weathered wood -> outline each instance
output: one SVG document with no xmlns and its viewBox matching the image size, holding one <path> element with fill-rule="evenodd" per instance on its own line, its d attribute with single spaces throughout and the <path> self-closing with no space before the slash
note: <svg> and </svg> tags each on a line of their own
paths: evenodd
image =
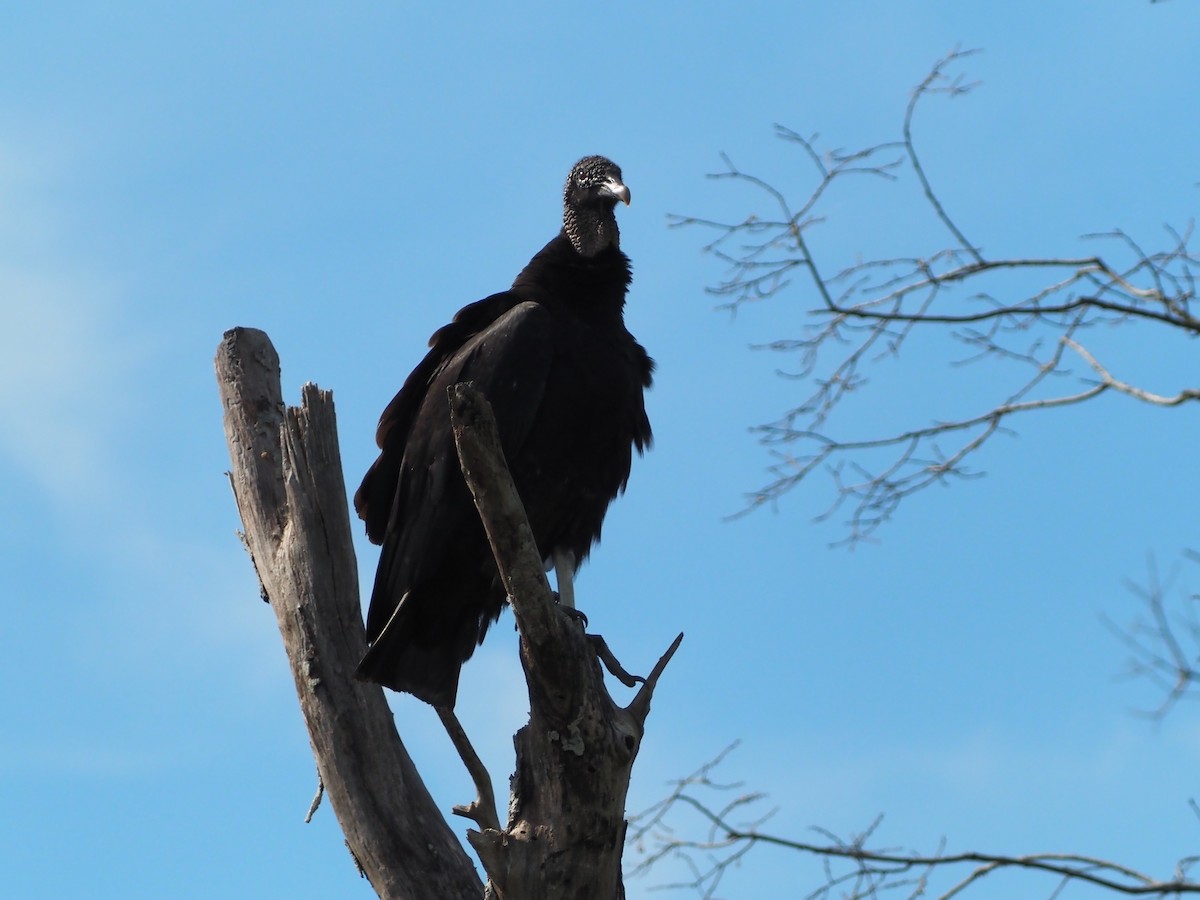
<svg viewBox="0 0 1200 900">
<path fill-rule="evenodd" d="M 331 394 L 306 384 L 299 409 L 283 407 L 278 358 L 265 333 L 237 328 L 225 334 L 215 359 L 232 465 L 231 479 L 245 529 L 244 539 L 266 596 L 276 612 L 321 779 L 357 863 L 381 897 L 409 900 L 480 897 L 484 887 L 421 781 L 398 736 L 381 688 L 355 681 L 351 675 L 366 646 Z M 509 900 L 613 900 L 624 896 L 620 866 L 625 830 L 624 801 L 655 683 L 683 636 L 675 639 L 628 708 L 618 707 L 607 694 L 594 648 L 578 623 L 555 606 L 526 518 L 504 463 L 488 406 L 476 392 L 458 385 L 452 393 L 455 434 L 465 475 L 485 524 L 521 631 L 521 656 L 529 686 L 531 718 L 516 736 L 517 758 L 507 826 L 467 833 L 491 878 L 487 895 Z"/>
<path fill-rule="evenodd" d="M 283 407 L 278 356 L 264 332 L 239 327 L 224 334 L 215 362 L 232 465 L 231 478 L 249 550 L 265 596 L 276 613 L 321 780 L 356 861 L 380 897 L 398 900 L 439 900 L 481 897 L 484 889 L 473 866 L 431 798 L 399 738 L 381 687 L 354 681 L 352 674 L 366 647 L 358 593 L 357 574 L 331 393 L 305 384 L 300 408 Z"/>
<path fill-rule="evenodd" d="M 655 682 L 683 637 L 678 636 L 628 708 L 619 707 L 607 693 L 597 655 L 578 621 L 556 608 L 530 528 L 503 457 L 490 407 L 475 388 L 461 384 L 450 388 L 451 415 L 463 471 L 483 520 L 521 635 L 521 658 L 526 673 L 531 707 L 530 720 L 515 736 L 517 759 L 506 829 L 468 832 L 468 839 L 479 854 L 490 879 L 489 888 L 502 900 L 613 900 L 624 896 L 620 866 L 625 834 L 625 802 L 632 766 L 639 748 Z"/>
</svg>

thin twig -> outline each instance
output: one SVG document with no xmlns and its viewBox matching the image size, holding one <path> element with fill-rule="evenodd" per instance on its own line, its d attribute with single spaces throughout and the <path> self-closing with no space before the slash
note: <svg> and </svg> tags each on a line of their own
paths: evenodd
<svg viewBox="0 0 1200 900">
<path fill-rule="evenodd" d="M 500 827 L 494 793 L 489 773 L 474 749 L 452 708 L 448 707 L 436 707 L 437 713 L 471 777 L 477 789 L 477 798 L 466 806 L 456 805 L 451 808 L 454 814 L 473 820 L 484 831 L 493 830 L 499 833 Z"/>
</svg>

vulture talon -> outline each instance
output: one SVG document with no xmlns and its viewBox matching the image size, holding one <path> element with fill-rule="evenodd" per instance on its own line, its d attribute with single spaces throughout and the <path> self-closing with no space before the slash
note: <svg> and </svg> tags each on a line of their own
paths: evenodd
<svg viewBox="0 0 1200 900">
<path fill-rule="evenodd" d="M 558 607 L 559 611 L 574 620 L 580 623 L 582 629 L 586 631 L 588 624 L 588 617 L 581 611 L 573 607 L 566 606 L 560 603 Z M 555 594 L 557 601 L 559 595 Z"/>
</svg>

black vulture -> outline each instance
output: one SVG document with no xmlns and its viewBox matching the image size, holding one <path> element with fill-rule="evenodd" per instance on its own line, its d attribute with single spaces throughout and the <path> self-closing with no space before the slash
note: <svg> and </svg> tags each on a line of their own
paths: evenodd
<svg viewBox="0 0 1200 900">
<path fill-rule="evenodd" d="M 438 707 L 454 707 L 460 670 L 502 611 L 506 598 L 486 537 L 460 470 L 450 422 L 447 387 L 471 381 L 493 405 L 502 445 L 542 558 L 555 567 L 563 602 L 571 605 L 570 580 L 599 538 L 607 506 L 626 488 L 634 448 L 643 453 L 652 440 L 643 391 L 650 386 L 654 362 L 624 326 L 623 309 L 632 269 L 620 246 L 614 206 L 631 200 L 620 169 L 603 156 L 580 159 L 566 179 L 562 231 L 530 260 L 510 288 L 464 307 L 429 340 L 429 351 L 382 414 L 376 437 L 380 452 L 353 499 L 371 542 L 383 544 L 365 625 L 370 646 L 355 675 L 414 695 Z"/>
</svg>

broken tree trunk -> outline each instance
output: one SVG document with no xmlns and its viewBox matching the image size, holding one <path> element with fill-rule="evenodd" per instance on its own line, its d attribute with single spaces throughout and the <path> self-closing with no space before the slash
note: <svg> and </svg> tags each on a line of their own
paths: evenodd
<svg viewBox="0 0 1200 900">
<path fill-rule="evenodd" d="M 381 687 L 355 681 L 352 674 L 366 646 L 331 394 L 305 384 L 301 408 L 283 408 L 278 357 L 264 332 L 238 328 L 226 333 L 217 353 L 216 366 L 233 466 L 231 478 L 245 529 L 244 538 L 267 599 L 276 612 L 322 782 L 360 868 L 381 897 L 414 900 L 481 897 L 486 893 L 470 862 L 434 804 L 398 736 Z M 459 384 L 451 391 L 451 409 L 462 468 L 486 527 L 521 634 L 521 657 L 529 685 L 530 721 L 516 734 L 517 759 L 507 826 L 501 831 L 478 802 L 459 810 L 482 825 L 467 835 L 490 877 L 486 895 L 505 900 L 613 900 L 624 896 L 620 865 L 625 833 L 624 802 L 655 683 L 683 636 L 676 638 L 627 708 L 616 705 L 606 691 L 593 638 L 554 604 L 528 523 L 500 451 L 490 408 L 475 390 Z M 472 771 L 483 799 L 491 792 L 477 766 Z"/>
<path fill-rule="evenodd" d="M 278 356 L 264 332 L 239 327 L 225 333 L 215 359 L 232 467 L 230 475 L 245 531 L 244 538 L 266 597 L 275 611 L 323 785 L 355 859 L 377 893 L 388 900 L 438 900 L 480 897 L 484 889 L 470 860 L 427 791 L 396 732 L 393 717 L 380 687 L 357 682 L 351 676 L 366 647 L 358 593 L 357 574 L 331 394 L 308 383 L 303 389 L 301 407 L 283 407 Z"/>
</svg>

